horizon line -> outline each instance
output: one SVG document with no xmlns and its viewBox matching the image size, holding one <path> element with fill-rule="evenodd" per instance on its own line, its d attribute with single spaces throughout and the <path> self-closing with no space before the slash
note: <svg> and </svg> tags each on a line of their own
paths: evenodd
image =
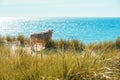
<svg viewBox="0 0 120 80">
<path fill-rule="evenodd" d="M 44 17 L 38 16 L 14 16 L 8 17 L 6 16 L 2 17 L 4 16 L 0 16 L 0 18 L 120 18 L 120 16 L 88 16 L 84 17 L 76 16 L 50 16 L 46 17 L 42 16 Z"/>
</svg>

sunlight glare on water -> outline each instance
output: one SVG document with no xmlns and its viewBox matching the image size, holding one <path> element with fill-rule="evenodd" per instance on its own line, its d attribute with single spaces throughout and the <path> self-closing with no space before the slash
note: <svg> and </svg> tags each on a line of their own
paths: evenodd
<svg viewBox="0 0 120 80">
<path fill-rule="evenodd" d="M 15 35 L 22 34 L 28 37 L 33 33 L 43 31 L 49 29 L 53 29 L 53 35 L 52 39 L 56 40 L 57 39 L 67 39 L 65 40 L 76 39 L 81 40 L 81 41 L 89 43 L 90 42 L 97 42 L 107 40 L 114 40 L 118 37 L 120 36 L 120 18 L 16 18 L 10 19 L 11 18 L 7 19 L 3 19 L 5 20 L 0 19 L 0 34 L 3 35 Z"/>
</svg>

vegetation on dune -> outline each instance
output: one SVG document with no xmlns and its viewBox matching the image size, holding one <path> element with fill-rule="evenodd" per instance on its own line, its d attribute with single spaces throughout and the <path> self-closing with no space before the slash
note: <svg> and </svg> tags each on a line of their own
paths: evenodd
<svg viewBox="0 0 120 80">
<path fill-rule="evenodd" d="M 11 55 L 12 51 L 11 53 L 10 47 L 5 46 L 1 46 L 0 49 L 0 80 L 9 80 L 7 79 L 14 80 L 119 80 L 120 78 L 120 52 L 115 50 L 113 50 L 110 52 L 106 52 L 102 53 L 94 54 L 88 51 L 87 53 L 87 51 L 83 54 L 78 54 L 78 52 L 74 51 L 60 51 L 56 52 L 52 51 L 49 51 L 48 55 L 44 55 L 44 57 L 42 58 L 38 55 L 40 54 L 35 54 L 34 56 L 29 54 L 23 49 L 17 49 L 17 52 L 16 50 L 15 54 L 19 54 L 19 56 Z"/>
<path fill-rule="evenodd" d="M 120 38 L 118 38 L 114 41 L 107 41 L 96 43 L 92 43 L 86 44 L 77 40 L 73 39 L 74 40 L 62 40 L 64 39 L 56 40 L 52 40 L 47 42 L 46 44 L 46 48 L 51 49 L 56 49 L 69 50 L 84 51 L 86 49 L 88 49 L 96 51 L 113 50 L 111 49 L 120 49 Z M 5 37 L 1 36 L 0 37 L 0 43 L 2 43 L 6 40 L 9 42 L 19 41 L 21 45 L 26 45 L 26 44 L 30 45 L 30 38 L 28 38 L 23 35 L 19 35 L 16 37 L 8 35 L 8 36 Z"/>
<path fill-rule="evenodd" d="M 58 40 L 54 41 L 56 40 L 52 40 L 46 43 L 46 47 L 48 48 L 52 48 L 66 50 L 72 50 L 79 51 L 83 51 L 83 50 L 85 47 L 85 45 L 81 42 L 77 40 L 63 40 L 62 39 Z"/>
<path fill-rule="evenodd" d="M 116 40 L 115 45 L 116 43 L 116 48 L 119 49 L 120 49 L 120 37 Z"/>
<path fill-rule="evenodd" d="M 17 40 L 20 41 L 21 45 L 23 45 L 25 41 L 25 36 L 23 35 L 18 35 Z"/>
<path fill-rule="evenodd" d="M 106 51 L 116 50 L 120 50 L 120 38 L 118 38 L 114 41 L 106 41 L 98 43 L 92 43 L 87 45 L 87 46 L 90 50 L 99 51 L 104 51 L 108 50 Z"/>
<path fill-rule="evenodd" d="M 55 41 L 53 40 L 46 43 L 46 47 L 49 48 L 48 53 L 47 55 L 40 56 L 40 54 L 29 54 L 31 53 L 23 48 L 25 47 L 20 47 L 13 51 L 13 49 L 9 46 L 4 45 L 0 46 L 0 80 L 119 80 L 120 78 L 120 38 L 116 39 L 118 40 L 105 42 L 86 44 L 86 45 L 83 43 L 77 40 L 57 40 Z M 6 38 L 2 37 L 0 37 L 0 42 L 4 41 L 5 39 L 10 42 L 16 41 L 17 40 L 21 42 L 21 44 L 26 44 L 27 41 L 29 45 L 29 38 L 25 38 L 23 35 L 19 35 L 17 38 L 8 36 Z M 45 51 L 41 51 L 40 53 L 45 53 Z"/>
<path fill-rule="evenodd" d="M 13 40 L 13 38 L 12 37 L 8 35 L 6 38 L 6 39 L 8 42 L 12 42 Z"/>
</svg>

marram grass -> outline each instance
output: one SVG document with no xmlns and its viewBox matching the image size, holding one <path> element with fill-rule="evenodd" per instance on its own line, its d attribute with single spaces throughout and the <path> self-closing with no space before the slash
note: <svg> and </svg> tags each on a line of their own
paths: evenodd
<svg viewBox="0 0 120 80">
<path fill-rule="evenodd" d="M 18 54 L 17 56 L 13 55 L 10 55 L 14 52 L 12 52 L 10 47 L 4 46 L 0 46 L 0 80 L 120 80 L 120 54 L 119 50 L 103 51 L 105 52 L 99 53 L 95 53 L 91 51 L 87 50 L 82 53 L 78 52 L 74 50 L 70 51 L 72 50 L 63 51 L 65 50 L 58 50 L 56 53 L 54 50 L 50 50 L 47 55 L 43 55 L 42 59 L 40 55 L 41 54 L 31 54 L 25 50 L 21 48 L 18 48 L 15 52 L 14 54 Z M 40 53 L 44 53 L 44 50 L 43 52 Z"/>
</svg>

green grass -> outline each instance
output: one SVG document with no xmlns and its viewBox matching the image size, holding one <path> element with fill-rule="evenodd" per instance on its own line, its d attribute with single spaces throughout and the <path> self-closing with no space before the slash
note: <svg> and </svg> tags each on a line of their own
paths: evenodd
<svg viewBox="0 0 120 80">
<path fill-rule="evenodd" d="M 70 50 L 65 51 L 63 50 L 59 50 L 56 52 L 52 50 L 51 49 L 48 53 L 48 55 L 44 55 L 42 59 L 39 54 L 33 55 L 35 56 L 28 54 L 29 53 L 21 48 L 16 50 L 15 54 L 19 54 L 19 56 L 14 56 L 10 54 L 12 53 L 10 47 L 5 46 L 1 46 L 0 49 L 0 80 L 119 80 L 120 78 L 120 52 L 117 50 L 113 50 L 109 52 L 108 51 L 101 53 L 95 53 L 97 54 L 92 53 L 92 51 L 87 50 L 82 54 L 79 52 L 74 51 L 76 50 L 68 51 Z M 43 52 L 44 54 L 44 51 Z"/>
</svg>

